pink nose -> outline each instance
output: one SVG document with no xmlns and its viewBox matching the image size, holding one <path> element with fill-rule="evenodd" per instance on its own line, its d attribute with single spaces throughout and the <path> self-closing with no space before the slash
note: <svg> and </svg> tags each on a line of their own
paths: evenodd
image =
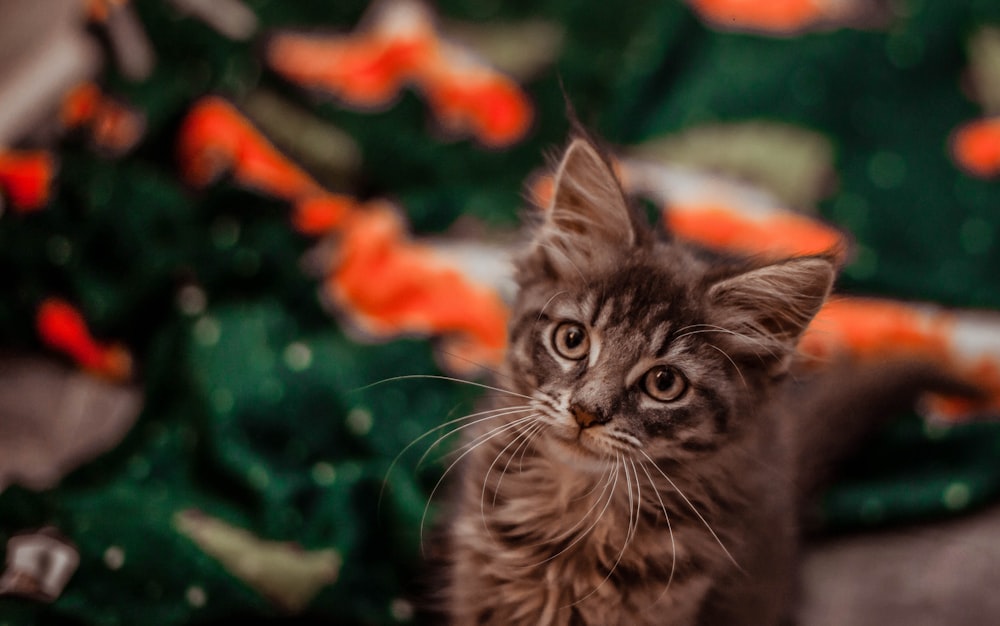
<svg viewBox="0 0 1000 626">
<path fill-rule="evenodd" d="M 599 419 L 592 413 L 575 406 L 574 405 L 571 409 L 575 420 L 581 428 L 588 428 L 596 424 L 600 423 Z"/>
</svg>

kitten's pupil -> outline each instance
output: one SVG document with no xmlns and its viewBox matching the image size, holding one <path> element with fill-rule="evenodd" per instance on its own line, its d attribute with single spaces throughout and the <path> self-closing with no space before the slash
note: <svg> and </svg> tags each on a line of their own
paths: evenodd
<svg viewBox="0 0 1000 626">
<path fill-rule="evenodd" d="M 567 331 L 565 342 L 566 346 L 571 349 L 576 348 L 582 344 L 584 337 L 582 331 L 577 328 L 573 328 Z"/>
<path fill-rule="evenodd" d="M 672 385 L 674 376 L 668 370 L 659 370 L 655 372 L 654 377 L 656 388 L 660 391 L 667 391 Z"/>
</svg>

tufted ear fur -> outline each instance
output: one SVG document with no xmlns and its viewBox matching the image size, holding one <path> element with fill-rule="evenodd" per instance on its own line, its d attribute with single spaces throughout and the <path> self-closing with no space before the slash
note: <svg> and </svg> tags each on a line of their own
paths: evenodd
<svg viewBox="0 0 1000 626">
<path fill-rule="evenodd" d="M 829 259 L 822 257 L 802 257 L 762 267 L 720 280 L 709 288 L 707 295 L 711 315 L 719 326 L 726 329 L 725 342 L 730 349 L 743 356 L 753 356 L 768 362 L 777 361 L 774 373 L 784 368 L 801 335 L 827 298 L 835 276 L 835 266 Z"/>
<path fill-rule="evenodd" d="M 637 243 L 638 236 L 620 184 L 615 174 L 592 143 L 579 138 L 572 141 L 562 157 L 555 175 L 553 197 L 544 222 L 535 237 L 535 250 L 558 275 L 568 277 L 579 275 L 581 268 L 611 262 Z"/>
</svg>

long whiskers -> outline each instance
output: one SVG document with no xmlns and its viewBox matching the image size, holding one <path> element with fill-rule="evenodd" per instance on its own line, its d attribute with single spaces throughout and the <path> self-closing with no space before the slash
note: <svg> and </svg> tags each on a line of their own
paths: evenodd
<svg viewBox="0 0 1000 626">
<path fill-rule="evenodd" d="M 664 589 L 653 604 L 658 603 L 669 589 L 676 570 L 677 559 L 677 555 L 675 538 L 667 509 L 662 499 L 654 481 L 647 468 L 646 463 L 640 460 L 640 466 L 645 474 L 661 507 L 668 530 L 671 543 L 671 552 L 672 556 L 671 571 Z"/>
<path fill-rule="evenodd" d="M 673 341 L 677 341 L 688 336 L 699 334 L 717 332 L 731 335 L 754 343 L 761 347 L 772 357 L 778 356 L 768 343 L 760 338 L 720 326 L 708 324 L 693 324 L 678 330 L 679 334 L 674 337 Z"/>
<path fill-rule="evenodd" d="M 615 463 L 615 470 L 610 480 L 611 486 L 610 491 L 602 509 L 592 524 L 584 531 L 578 534 L 576 538 L 556 553 L 540 561 L 523 566 L 527 568 L 537 567 L 553 560 L 565 553 L 589 534 L 593 530 L 603 517 L 607 510 L 613 500 L 618 481 L 620 465 Z M 586 518 L 594 507 L 581 518 L 581 521 Z M 601 495 L 597 500 L 598 503 L 603 496 L 604 490 Z M 571 533 L 563 533 L 565 537 Z"/>
<path fill-rule="evenodd" d="M 638 531 L 642 502 L 641 487 L 638 479 L 638 475 L 634 460 L 630 457 L 623 457 L 628 461 L 632 468 L 632 474 L 635 480 L 636 490 L 636 503 L 635 512 L 636 510 L 635 521 L 632 531 L 631 539 L 627 539 L 626 543 L 634 539 L 635 536 Z"/>
<path fill-rule="evenodd" d="M 437 438 L 425 451 L 418 460 L 417 466 L 421 466 L 433 449 L 450 437 L 462 431 L 484 422 L 495 419 L 535 410 L 531 407 L 523 407 L 495 409 L 482 412 L 479 414 L 493 413 L 486 417 L 482 417 L 451 430 Z"/>
<path fill-rule="evenodd" d="M 530 427 L 522 441 L 507 460 L 497 482 L 492 501 L 491 506 L 495 507 L 502 483 L 511 463 L 520 449 L 521 455 L 520 468 L 523 469 L 523 459 L 531 441 L 547 426 L 544 422 L 538 422 Z"/>
<path fill-rule="evenodd" d="M 489 372 L 495 376 L 517 382 L 519 379 L 503 372 L 496 368 L 488 366 L 483 363 L 463 356 L 451 351 L 440 349 L 437 351 L 456 360 L 463 361 L 475 366 L 481 370 Z M 508 393 L 514 393 L 507 390 L 503 390 Z"/>
<path fill-rule="evenodd" d="M 668 482 L 677 494 L 679 495 L 707 529 L 712 536 L 726 555 L 735 566 L 743 572 L 743 569 L 729 551 L 708 522 L 683 492 L 678 487 L 674 481 L 667 475 L 645 451 L 640 449 L 639 451 Z"/>
<path fill-rule="evenodd" d="M 417 464 L 419 466 L 430 451 L 444 440 L 464 429 L 489 420 L 504 417 L 521 412 L 526 412 L 534 410 L 526 405 L 521 407 L 506 407 L 481 411 L 450 420 L 430 429 L 413 440 L 400 451 L 389 465 L 382 482 L 377 505 L 377 510 L 380 514 L 385 489 L 390 475 L 405 453 L 422 440 L 441 430 L 464 421 L 469 421 L 469 423 L 453 430 L 438 438 L 423 454 Z"/>
<path fill-rule="evenodd" d="M 604 502 L 604 509 L 587 529 L 578 535 L 576 539 L 553 557 L 558 556 L 569 549 L 584 537 L 589 534 L 601 519 L 610 502 L 604 500 L 604 495 L 617 477 L 617 472 L 609 474 L 603 483 L 596 482 L 595 487 L 588 491 L 587 495 L 593 493 L 598 487 L 602 487 L 601 492 L 594 500 L 590 507 L 573 525 L 566 528 L 559 534 L 543 540 L 525 545 L 530 548 L 556 543 L 574 534 L 576 530 L 584 525 L 594 511 Z M 544 563 L 551 559 L 546 559 L 538 564 Z M 614 488 L 608 498 L 613 496 Z M 607 465 L 611 466 L 612 462 Z"/>
<path fill-rule="evenodd" d="M 353 391 L 363 391 L 385 383 L 402 380 L 427 379 L 441 380 L 459 383 L 482 388 L 529 400 L 534 399 L 530 396 L 524 395 L 510 390 L 481 383 L 443 375 L 419 374 L 410 374 L 391 377 L 374 382 L 356 389 Z"/>
<path fill-rule="evenodd" d="M 463 459 L 493 438 L 511 430 L 515 430 L 519 432 L 522 427 L 536 419 L 538 415 L 533 413 L 496 427 L 480 435 L 464 446 L 465 450 L 446 468 L 435 484 L 428 497 L 421 517 L 420 528 L 421 549 L 423 553 L 423 538 L 426 519 L 430 504 L 443 481 L 450 471 Z"/>
<path fill-rule="evenodd" d="M 495 507 L 496 501 L 504 475 L 509 467 L 511 461 L 516 455 L 518 450 L 531 438 L 532 434 L 543 426 L 538 423 L 528 425 L 525 429 L 519 431 L 518 435 L 511 439 L 496 455 L 485 473 L 483 481 L 480 502 L 481 516 L 484 530 L 492 537 L 486 518 L 486 509 L 485 505 L 486 491 L 490 476 L 497 463 L 512 445 L 518 444 L 518 449 L 517 447 L 508 459 L 500 476 L 494 491 L 492 506 Z"/>
<path fill-rule="evenodd" d="M 629 517 L 624 540 L 615 561 L 603 579 L 590 592 L 566 606 L 571 606 L 581 603 L 597 592 L 611 577 L 619 565 L 627 549 L 638 530 L 641 503 L 638 479 L 636 474 L 636 494 L 633 498 L 632 479 L 625 461 L 632 461 L 618 452 L 616 459 L 617 463 L 623 470 L 626 480 L 626 487 L 628 502 L 628 511 Z M 635 471 L 635 467 L 633 462 L 633 474 Z"/>
<path fill-rule="evenodd" d="M 744 389 L 749 392 L 749 387 L 743 374 L 742 371 L 730 356 L 730 355 L 720 348 L 712 344 L 708 343 L 706 345 L 722 354 L 730 363 L 740 378 Z"/>
</svg>

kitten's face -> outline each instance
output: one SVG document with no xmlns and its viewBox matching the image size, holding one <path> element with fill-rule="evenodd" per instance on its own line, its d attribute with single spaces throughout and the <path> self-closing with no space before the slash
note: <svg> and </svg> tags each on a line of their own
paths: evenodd
<svg viewBox="0 0 1000 626">
<path fill-rule="evenodd" d="M 518 316 L 511 345 L 513 370 L 525 380 L 524 390 L 532 394 L 557 453 L 583 466 L 603 467 L 618 454 L 635 455 L 640 448 L 656 458 L 701 453 L 714 449 L 728 432 L 733 411 L 737 409 L 741 380 L 721 350 L 702 338 L 707 320 L 687 290 L 655 267 L 638 265 L 606 276 L 594 283 L 569 289 L 557 283 L 528 289 Z"/>
<path fill-rule="evenodd" d="M 744 427 L 767 388 L 782 370 L 798 336 L 824 299 L 832 279 L 832 265 L 824 259 L 801 259 L 761 268 L 724 270 L 701 261 L 680 244 L 657 241 L 648 225 L 640 223 L 627 208 L 618 182 L 591 145 L 579 140 L 571 145 L 557 173 L 555 198 L 531 251 L 520 261 L 518 277 L 521 288 L 512 321 L 507 370 L 518 380 L 518 391 L 531 397 L 545 427 L 538 438 L 555 456 L 576 467 L 601 471 L 623 458 L 684 458 L 711 453 Z"/>
</svg>

